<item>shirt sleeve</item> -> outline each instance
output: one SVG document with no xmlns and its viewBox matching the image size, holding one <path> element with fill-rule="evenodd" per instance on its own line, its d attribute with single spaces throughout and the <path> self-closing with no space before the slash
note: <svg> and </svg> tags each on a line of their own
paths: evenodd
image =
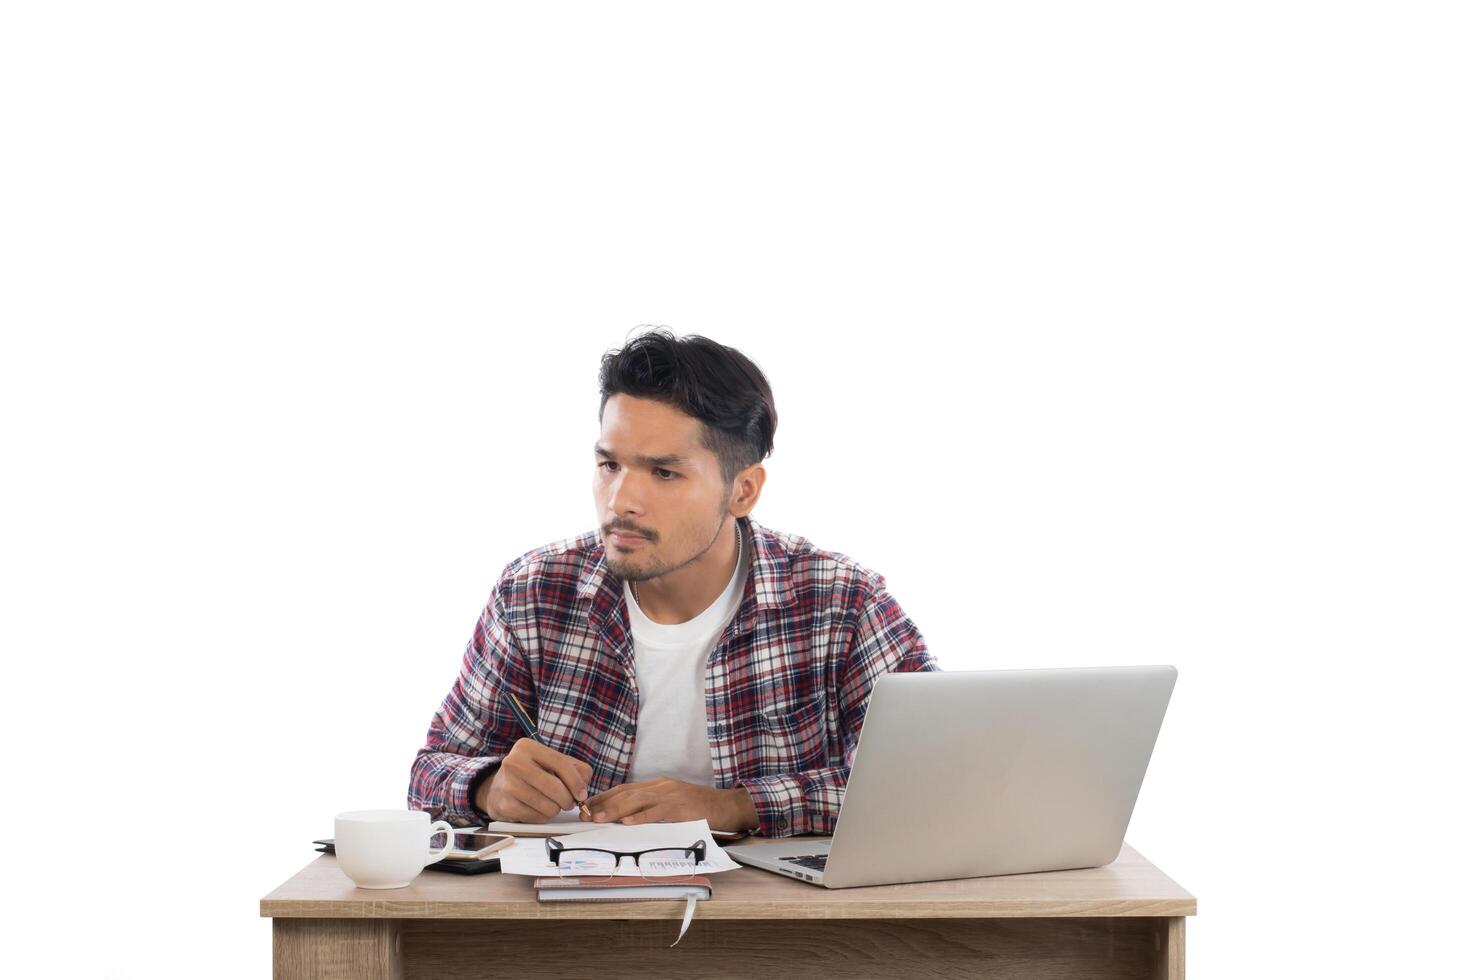
<svg viewBox="0 0 1469 980">
<path fill-rule="evenodd" d="M 919 630 L 887 591 L 880 577 L 876 591 L 871 593 L 858 612 L 839 685 L 842 755 L 842 765 L 735 782 L 749 792 L 759 819 L 758 834 L 768 837 L 832 834 L 843 801 L 848 775 L 876 677 L 886 672 L 935 671 L 940 669 L 928 650 Z"/>
<path fill-rule="evenodd" d="M 467 645 L 459 675 L 431 721 L 424 746 L 419 749 L 412 764 L 407 800 L 409 809 L 427 810 L 433 820 L 443 819 L 455 826 L 481 825 L 492 819 L 473 804 L 474 791 L 490 776 L 523 733 L 508 705 L 506 691 L 513 691 L 534 717 L 536 712 L 535 693 L 524 655 L 511 629 L 507 610 L 514 601 L 515 563 L 511 563 L 501 575 Z"/>
</svg>

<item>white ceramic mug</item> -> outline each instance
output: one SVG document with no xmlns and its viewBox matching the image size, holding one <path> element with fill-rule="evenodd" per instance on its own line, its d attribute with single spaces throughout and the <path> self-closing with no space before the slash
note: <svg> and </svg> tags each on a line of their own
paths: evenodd
<svg viewBox="0 0 1469 980">
<path fill-rule="evenodd" d="M 340 813 L 335 818 L 334 846 L 339 867 L 359 888 L 386 889 L 405 887 L 428 865 L 441 859 L 453 846 L 456 829 L 445 821 L 430 822 L 430 813 L 420 810 L 365 810 Z M 441 832 L 447 834 L 445 844 L 436 851 L 430 848 L 430 837 Z"/>
</svg>

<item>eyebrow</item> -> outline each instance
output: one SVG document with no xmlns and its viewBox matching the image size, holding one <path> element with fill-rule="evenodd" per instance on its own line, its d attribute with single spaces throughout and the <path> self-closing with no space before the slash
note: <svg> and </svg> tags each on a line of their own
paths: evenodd
<svg viewBox="0 0 1469 980">
<path fill-rule="evenodd" d="M 650 466 L 687 465 L 692 463 L 691 458 L 675 453 L 658 456 L 639 455 L 634 457 L 641 465 Z M 594 445 L 594 450 L 597 455 L 616 460 L 616 455 L 599 444 Z"/>
</svg>

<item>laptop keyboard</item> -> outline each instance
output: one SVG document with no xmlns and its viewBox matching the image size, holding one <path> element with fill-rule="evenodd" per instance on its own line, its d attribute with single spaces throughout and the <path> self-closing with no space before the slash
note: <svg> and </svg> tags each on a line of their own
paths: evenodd
<svg viewBox="0 0 1469 980">
<path fill-rule="evenodd" d="M 815 854 L 809 855 L 790 857 L 783 859 L 786 861 L 808 869 L 824 871 L 827 863 L 828 854 Z"/>
</svg>

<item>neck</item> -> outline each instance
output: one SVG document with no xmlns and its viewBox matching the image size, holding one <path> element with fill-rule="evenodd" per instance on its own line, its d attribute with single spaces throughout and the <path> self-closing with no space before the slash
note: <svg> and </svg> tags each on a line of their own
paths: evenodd
<svg viewBox="0 0 1469 980">
<path fill-rule="evenodd" d="M 646 617 L 656 623 L 668 625 L 683 623 L 693 619 L 710 606 L 722 593 L 737 570 L 742 554 L 750 546 L 736 519 L 732 527 L 726 526 L 706 552 L 693 562 L 671 573 L 641 582 L 631 582 L 633 597 Z"/>
</svg>

